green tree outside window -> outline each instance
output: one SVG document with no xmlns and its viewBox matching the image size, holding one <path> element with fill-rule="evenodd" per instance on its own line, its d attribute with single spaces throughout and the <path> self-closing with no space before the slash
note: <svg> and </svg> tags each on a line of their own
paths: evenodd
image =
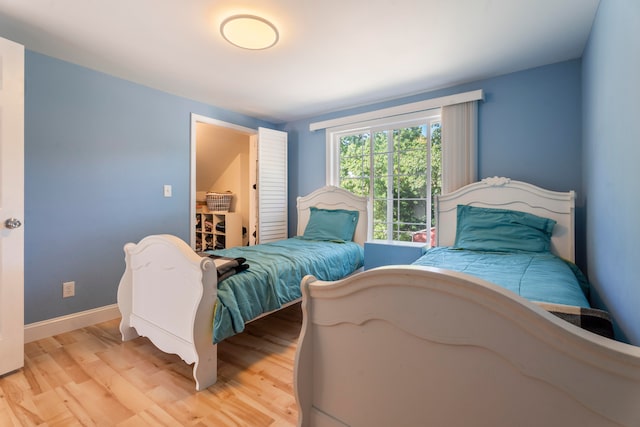
<svg viewBox="0 0 640 427">
<path fill-rule="evenodd" d="M 441 191 L 441 128 L 439 122 L 435 121 L 428 124 L 396 129 L 365 131 L 342 136 L 339 141 L 340 151 L 340 166 L 339 170 L 340 186 L 356 194 L 371 197 L 373 210 L 373 239 L 411 241 L 422 233 L 422 238 L 428 237 L 430 228 L 435 225 L 432 197 Z"/>
</svg>

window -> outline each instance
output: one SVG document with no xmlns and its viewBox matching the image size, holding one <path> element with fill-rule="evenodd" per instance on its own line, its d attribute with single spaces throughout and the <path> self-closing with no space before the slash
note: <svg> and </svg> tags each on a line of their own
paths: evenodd
<svg viewBox="0 0 640 427">
<path fill-rule="evenodd" d="M 326 129 L 327 153 L 326 172 L 327 184 L 344 187 L 356 193 L 369 196 L 373 208 L 369 213 L 369 237 L 388 240 L 409 240 L 433 243 L 435 238 L 432 232 L 435 221 L 432 202 L 433 196 L 443 191 L 450 192 L 477 180 L 477 138 L 478 102 L 484 99 L 483 90 L 475 90 L 317 122 L 310 123 L 309 131 Z"/>
<path fill-rule="evenodd" d="M 434 214 L 432 204 L 433 196 L 440 193 L 441 183 L 441 138 L 440 109 L 386 119 L 344 128 L 329 130 L 328 135 L 330 162 L 334 165 L 330 169 L 330 182 L 356 194 L 370 196 L 372 211 L 370 215 L 370 235 L 375 239 L 401 241 L 417 241 L 426 242 L 434 222 Z"/>
</svg>

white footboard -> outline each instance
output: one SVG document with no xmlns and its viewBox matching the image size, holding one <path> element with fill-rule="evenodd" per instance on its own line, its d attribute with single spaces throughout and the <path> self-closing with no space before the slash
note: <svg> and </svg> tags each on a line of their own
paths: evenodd
<svg viewBox="0 0 640 427">
<path fill-rule="evenodd" d="M 303 281 L 303 324 L 295 364 L 295 391 L 300 410 L 300 426 L 597 426 L 640 426 L 640 348 L 609 340 L 578 328 L 561 320 L 519 297 L 487 282 L 463 274 L 410 266 L 374 269 L 338 282 L 319 282 L 308 276 Z"/>
<path fill-rule="evenodd" d="M 130 243 L 125 246 L 126 269 L 118 288 L 118 304 L 122 317 L 120 329 L 124 341 L 145 335 L 162 351 L 179 355 L 187 364 L 194 364 L 193 371 L 197 390 L 202 390 L 215 383 L 217 375 L 217 360 L 216 347 L 212 342 L 213 315 L 217 289 L 217 276 L 214 262 L 210 259 L 199 256 L 182 239 L 169 235 L 155 235 L 144 238 L 137 244 Z"/>
</svg>

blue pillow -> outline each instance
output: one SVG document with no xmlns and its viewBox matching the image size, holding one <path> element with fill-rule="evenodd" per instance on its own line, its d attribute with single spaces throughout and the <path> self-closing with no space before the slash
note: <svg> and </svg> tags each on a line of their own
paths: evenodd
<svg viewBox="0 0 640 427">
<path fill-rule="evenodd" d="M 304 231 L 303 237 L 306 239 L 329 241 L 351 241 L 353 237 L 358 221 L 359 215 L 359 211 L 355 211 L 339 209 L 332 210 L 328 209 L 320 209 L 315 207 L 311 207 L 309 221 Z"/>
<path fill-rule="evenodd" d="M 462 205 L 457 205 L 457 219 L 456 236 L 454 247 L 462 249 L 506 252 L 507 251 L 549 252 L 551 244 L 550 240 L 556 221 L 524 212 L 502 209 L 485 208 Z"/>
</svg>

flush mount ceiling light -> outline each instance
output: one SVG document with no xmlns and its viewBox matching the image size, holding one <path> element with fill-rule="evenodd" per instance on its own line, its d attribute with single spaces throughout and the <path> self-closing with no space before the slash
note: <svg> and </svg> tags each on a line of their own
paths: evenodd
<svg viewBox="0 0 640 427">
<path fill-rule="evenodd" d="M 275 26 L 270 22 L 265 19 L 258 16 L 244 14 L 242 15 L 235 15 L 228 18 L 223 21 L 220 27 L 220 31 L 223 37 L 230 43 L 238 47 L 246 49 L 255 50 L 267 49 L 275 45 L 279 38 L 279 34 Z"/>
</svg>

